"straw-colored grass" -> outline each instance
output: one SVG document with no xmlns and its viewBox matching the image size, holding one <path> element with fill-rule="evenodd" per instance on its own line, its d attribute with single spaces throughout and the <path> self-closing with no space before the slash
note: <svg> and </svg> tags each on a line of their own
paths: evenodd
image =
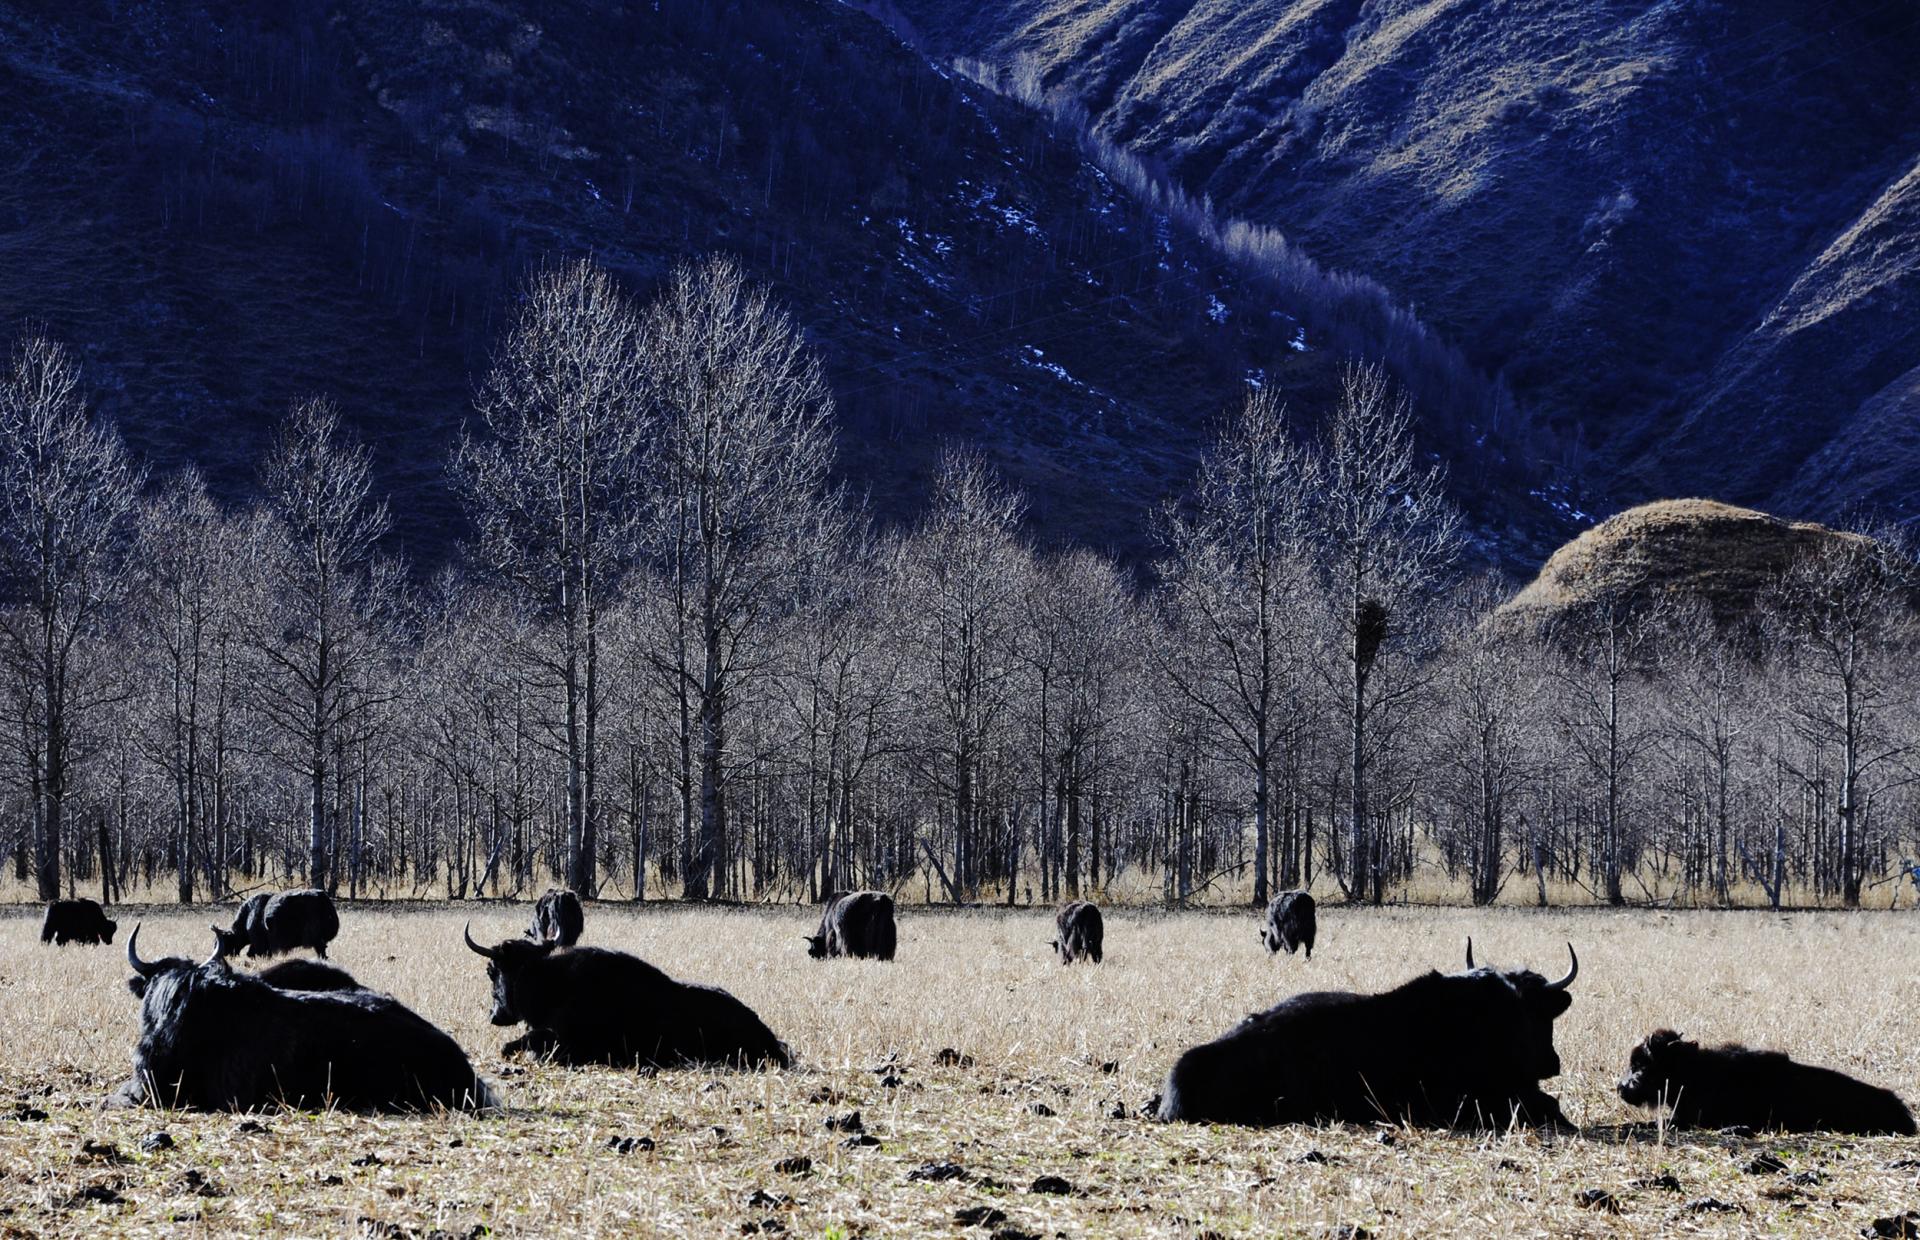
<svg viewBox="0 0 1920 1240">
<path fill-rule="evenodd" d="M 125 1073 L 137 1023 L 121 948 L 42 948 L 25 916 L 0 923 L 0 1232 L 66 1234 L 133 1232 L 450 1233 L 841 1236 L 988 1235 L 1003 1227 L 1041 1236 L 1301 1236 L 1351 1224 L 1382 1235 L 1856 1234 L 1874 1218 L 1920 1205 L 1920 1142 L 1661 1134 L 1612 1095 L 1630 1044 L 1656 1026 L 1780 1047 L 1912 1094 L 1920 1068 L 1911 973 L 1920 926 L 1903 914 L 1726 914 L 1323 909 L 1316 959 L 1265 956 L 1251 915 L 1109 913 L 1106 964 L 1065 968 L 1051 960 L 1047 914 L 903 909 L 898 962 L 810 962 L 800 941 L 811 911 L 591 907 L 587 941 L 636 951 L 682 977 L 725 984 L 794 1046 L 802 1066 L 787 1073 L 635 1072 L 505 1064 L 496 1050 L 514 1031 L 490 1027 L 484 967 L 459 942 L 468 915 L 484 939 L 518 931 L 521 909 L 346 909 L 334 959 L 444 1025 L 504 1088 L 509 1110 L 498 1117 L 266 1114 L 246 1133 L 243 1115 L 98 1111 L 98 1099 Z M 1159 1125 L 1133 1117 L 1181 1048 L 1286 995 L 1307 988 L 1383 988 L 1427 968 L 1457 969 L 1468 932 L 1482 960 L 1559 971 L 1570 938 L 1583 955 L 1575 1003 L 1557 1033 L 1566 1072 L 1549 1086 L 1587 1135 L 1555 1138 L 1295 1128 L 1255 1131 Z M 150 954 L 205 952 L 206 909 L 150 913 L 141 944 Z M 857 1109 L 879 1145 L 850 1149 L 823 1121 Z M 908 1174 L 935 1160 L 960 1163 L 968 1178 L 928 1183 Z M 1780 1154 L 1787 1172 L 1752 1176 L 1741 1168 L 1763 1149 Z M 1585 1189 L 1611 1191 L 1621 1214 L 1583 1207 Z M 970 1206 L 1005 1213 L 987 1228 L 955 1221 Z M 1064 1177 L 1070 1196 L 1029 1191 L 1040 1175 Z M 163 1130 L 174 1148 L 148 1152 L 141 1140 Z M 813 1161 L 803 1175 L 776 1168 L 796 1155 Z M 1726 1213 L 1688 1208 L 1706 1197 L 1734 1207 Z M 1680 1189 L 1630 1186 L 1665 1173 Z M 951 1046 L 969 1059 L 943 1066 L 937 1052 Z M 650 1138 L 621 1153 L 616 1138 Z"/>
</svg>

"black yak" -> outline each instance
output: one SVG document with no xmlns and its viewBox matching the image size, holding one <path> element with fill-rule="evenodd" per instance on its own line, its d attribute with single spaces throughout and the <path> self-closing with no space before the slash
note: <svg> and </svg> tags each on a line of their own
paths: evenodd
<svg viewBox="0 0 1920 1240">
<path fill-rule="evenodd" d="M 1052 945 L 1065 965 L 1083 959 L 1098 963 L 1103 959 L 1103 919 L 1098 907 L 1088 901 L 1073 901 L 1062 907 L 1056 915 L 1057 936 Z"/>
<path fill-rule="evenodd" d="M 1782 1052 L 1749 1049 L 1736 1043 L 1705 1048 L 1671 1030 L 1658 1030 L 1631 1051 L 1628 1075 L 1618 1083 L 1618 1095 L 1631 1106 L 1672 1106 L 1672 1124 L 1681 1127 L 1718 1128 L 1743 1126 L 1756 1130 L 1914 1135 L 1917 1127 L 1909 1110 L 1897 1095 L 1834 1070 L 1798 1063 Z"/>
<path fill-rule="evenodd" d="M 863 891 L 828 895 L 818 932 L 804 937 L 809 943 L 809 956 L 816 959 L 841 956 L 894 960 L 897 942 L 893 898 L 885 892 Z"/>
<path fill-rule="evenodd" d="M 214 928 L 222 956 L 234 955 L 244 948 L 249 959 L 277 955 L 310 946 L 320 957 L 325 958 L 327 945 L 339 934 L 339 918 L 330 895 L 315 888 L 254 895 L 242 904 L 230 929 Z"/>
<path fill-rule="evenodd" d="M 1565 1126 L 1559 1105 L 1537 1085 L 1560 1071 L 1552 1024 L 1572 1003 L 1568 989 L 1578 972 L 1577 955 L 1565 977 L 1551 982 L 1535 972 L 1474 969 L 1469 945 L 1469 972 L 1447 975 L 1431 972 L 1380 995 L 1328 992 L 1301 994 L 1246 1019 L 1218 1039 L 1184 1052 L 1167 1078 L 1157 1113 L 1159 1119 L 1256 1125 L 1334 1121 L 1362 1123 L 1384 1120 L 1430 1127 L 1496 1127 L 1514 1123 Z"/>
<path fill-rule="evenodd" d="M 106 916 L 100 904 L 91 899 L 54 900 L 47 905 L 40 934 L 41 942 L 63 946 L 70 942 L 94 945 L 111 943 L 118 923 Z"/>
<path fill-rule="evenodd" d="M 283 988 L 231 968 L 218 952 L 202 965 L 177 957 L 145 962 L 137 952 L 138 926 L 126 946 L 133 973 L 128 986 L 142 1001 L 140 1037 L 134 1053 L 135 1075 L 109 1099 L 113 1104 L 171 1106 L 208 1110 L 251 1109 L 280 1105 L 385 1111 L 498 1106 L 498 1099 L 449 1036 L 390 996 L 362 989 L 320 991 Z"/>
<path fill-rule="evenodd" d="M 677 981 L 647 962 L 629 954 L 592 947 L 558 948 L 554 943 L 512 939 L 490 948 L 477 944 L 467 932 L 467 947 L 488 960 L 487 973 L 494 987 L 492 1023 L 501 1027 L 526 1022 L 529 1032 L 505 1045 L 502 1054 L 543 1053 L 562 1063 L 670 1067 L 691 1064 L 790 1066 L 789 1050 L 749 1007 L 721 988 Z"/>
<path fill-rule="evenodd" d="M 358 981 L 344 970 L 319 960 L 298 958 L 280 962 L 260 971 L 256 976 L 279 989 L 309 991 L 341 991 L 366 989 Z"/>
<path fill-rule="evenodd" d="M 1284 891 L 1274 897 L 1267 907 L 1261 938 L 1271 954 L 1284 950 L 1290 955 L 1300 948 L 1305 949 L 1307 959 L 1311 959 L 1316 936 L 1316 905 L 1310 894 L 1304 891 Z"/>
<path fill-rule="evenodd" d="M 582 936 L 584 928 L 584 911 L 579 896 L 571 890 L 548 889 L 537 901 L 528 937 L 537 942 L 551 942 L 563 947 L 573 947 Z"/>
</svg>

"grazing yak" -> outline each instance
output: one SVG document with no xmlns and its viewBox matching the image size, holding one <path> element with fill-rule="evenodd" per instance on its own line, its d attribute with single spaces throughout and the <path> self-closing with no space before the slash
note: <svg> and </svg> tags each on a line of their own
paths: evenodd
<svg viewBox="0 0 1920 1240">
<path fill-rule="evenodd" d="M 1551 982 L 1535 972 L 1473 968 L 1469 944 L 1467 972 L 1448 975 L 1430 972 L 1383 994 L 1304 993 L 1247 1018 L 1220 1038 L 1184 1052 L 1167 1078 L 1156 1116 L 1162 1120 L 1266 1125 L 1328 1121 L 1363 1123 L 1384 1120 L 1428 1127 L 1501 1127 L 1514 1122 L 1567 1127 L 1557 1102 L 1537 1084 L 1558 1074 L 1561 1065 L 1553 1044 L 1553 1022 L 1571 1006 L 1568 989 L 1578 972 L 1577 955 L 1565 977 Z"/>
<path fill-rule="evenodd" d="M 230 929 L 214 927 L 222 957 L 237 954 L 243 947 L 248 958 L 268 957 L 310 946 L 323 959 L 327 954 L 326 947 L 339 933 L 339 918 L 331 897 L 316 888 L 254 895 L 242 904 Z"/>
<path fill-rule="evenodd" d="M 118 923 L 106 916 L 100 904 L 93 899 L 52 900 L 47 906 L 40 935 L 41 942 L 63 946 L 70 942 L 94 945 L 111 942 Z"/>
<path fill-rule="evenodd" d="M 790 1051 L 748 1006 L 721 988 L 677 981 L 644 960 L 625 953 L 590 947 L 559 948 L 553 943 L 512 939 L 490 948 L 475 942 L 467 931 L 466 946 L 487 960 L 494 992 L 491 1022 L 501 1027 L 526 1022 L 529 1032 L 505 1045 L 502 1054 L 547 1054 L 560 1063 L 669 1067 L 696 1064 L 791 1066 Z"/>
<path fill-rule="evenodd" d="M 390 996 L 362 989 L 314 990 L 283 988 L 231 968 L 219 952 L 202 965 L 175 956 L 147 962 L 137 954 L 138 926 L 127 943 L 131 991 L 142 1000 L 140 1036 L 134 1054 L 135 1076 L 112 1094 L 110 1104 L 246 1110 L 280 1105 L 370 1111 L 494 1107 L 499 1101 L 452 1038 Z"/>
<path fill-rule="evenodd" d="M 1260 937 L 1271 955 L 1284 950 L 1290 955 L 1304 946 L 1307 959 L 1311 959 L 1316 936 L 1316 907 L 1313 898 L 1305 891 L 1296 890 L 1278 893 L 1269 904 Z"/>
<path fill-rule="evenodd" d="M 816 959 L 842 956 L 893 961 L 896 949 L 896 931 L 893 898 L 885 892 L 863 891 L 831 894 L 827 897 L 818 933 L 804 937 L 809 943 L 809 956 Z"/>
<path fill-rule="evenodd" d="M 1087 901 L 1073 901 L 1061 908 L 1056 915 L 1057 938 L 1051 944 L 1060 955 L 1062 963 L 1069 964 L 1082 959 L 1097 963 L 1102 961 L 1104 932 L 1102 916 L 1097 906 Z"/>
<path fill-rule="evenodd" d="M 537 942 L 551 942 L 563 947 L 573 947 L 582 936 L 584 928 L 584 910 L 579 896 L 571 890 L 550 889 L 541 896 L 536 904 L 528 937 Z"/>
<path fill-rule="evenodd" d="M 1631 1106 L 1672 1106 L 1672 1124 L 1681 1127 L 1718 1128 L 1744 1126 L 1757 1130 L 1915 1135 L 1915 1120 L 1897 1095 L 1830 1069 L 1798 1063 L 1784 1053 L 1751 1049 L 1734 1044 L 1706 1048 L 1664 1028 L 1651 1034 L 1631 1051 L 1628 1075 L 1618 1083 L 1618 1095 Z"/>
</svg>

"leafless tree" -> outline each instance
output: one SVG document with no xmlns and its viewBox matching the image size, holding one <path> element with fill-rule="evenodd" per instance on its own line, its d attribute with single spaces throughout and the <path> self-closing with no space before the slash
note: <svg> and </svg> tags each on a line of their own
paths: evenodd
<svg viewBox="0 0 1920 1240">
<path fill-rule="evenodd" d="M 339 877 L 330 866 L 335 842 L 330 827 L 328 783 L 338 753 L 391 688 L 373 671 L 386 651 L 397 579 L 392 567 L 376 561 L 377 544 L 389 526 L 386 505 L 372 501 L 371 452 L 348 436 L 331 401 L 317 398 L 297 402 L 282 423 L 262 469 L 263 492 L 270 519 L 262 552 L 274 585 L 264 609 L 250 624 L 249 643 L 261 663 L 255 702 L 274 735 L 276 753 L 304 779 L 307 804 L 307 875 L 311 884 L 334 887 Z"/>
<path fill-rule="evenodd" d="M 0 575 L 10 604 L 0 631 L 19 697 L 16 727 L 35 817 L 37 887 L 43 899 L 59 897 L 66 812 L 74 774 L 76 732 L 90 712 L 124 694 L 119 684 L 86 674 L 87 644 L 99 635 L 121 583 L 119 567 L 141 483 L 141 472 L 130 462 L 117 434 L 88 418 L 77 368 L 60 344 L 35 333 L 18 342 L 0 389 Z"/>
<path fill-rule="evenodd" d="M 633 560 L 640 451 L 646 434 L 640 323 L 626 298 L 606 273 L 584 260 L 535 275 L 476 401 L 485 434 L 463 438 L 454 463 L 488 564 L 515 587 L 535 614 L 554 623 L 558 641 L 539 660 L 559 691 L 567 769 L 568 885 L 586 895 L 596 891 L 598 730 L 600 715 L 600 616 Z"/>
</svg>

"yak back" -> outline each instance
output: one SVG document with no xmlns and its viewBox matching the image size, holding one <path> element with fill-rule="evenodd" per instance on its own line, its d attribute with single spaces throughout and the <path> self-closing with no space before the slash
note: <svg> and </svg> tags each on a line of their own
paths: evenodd
<svg viewBox="0 0 1920 1240">
<path fill-rule="evenodd" d="M 1545 979 L 1482 969 L 1462 974 L 1427 973 L 1385 993 L 1313 992 L 1297 995 L 1264 1012 L 1252 1014 L 1220 1038 L 1187 1051 L 1177 1061 L 1163 1093 L 1160 1119 L 1263 1125 L 1283 1123 L 1404 1121 L 1429 1127 L 1504 1127 L 1519 1110 L 1522 1118 L 1537 1123 L 1560 1121 L 1558 1106 L 1537 1088 L 1526 988 L 1530 979 L 1544 988 Z"/>
<path fill-rule="evenodd" d="M 1757 1130 L 1914 1135 L 1917 1129 L 1910 1110 L 1896 1094 L 1830 1068 L 1800 1063 L 1783 1052 L 1725 1044 L 1671 1060 L 1667 1089 L 1674 1104 L 1673 1122 L 1680 1127 L 1722 1128 L 1742 1125 Z"/>
<path fill-rule="evenodd" d="M 564 1062 L 673 1066 L 687 1063 L 790 1066 L 790 1052 L 749 1007 L 721 988 L 677 981 L 647 961 L 627 953 L 596 947 L 555 948 L 522 940 L 500 944 L 498 966 L 512 978 L 515 1009 Z"/>
<path fill-rule="evenodd" d="M 319 960 L 296 958 L 277 963 L 260 971 L 257 977 L 270 985 L 283 990 L 320 991 L 340 991 L 366 989 L 354 977 L 342 969 Z"/>
<path fill-rule="evenodd" d="M 896 956 L 897 939 L 893 898 L 888 894 L 877 890 L 832 894 L 826 904 L 811 954 L 817 956 L 843 956 L 891 961 Z"/>
<path fill-rule="evenodd" d="M 318 992 L 283 990 L 218 962 L 186 968 L 168 967 L 148 978 L 142 1008 L 142 1033 L 134 1055 L 136 1078 L 151 1103 L 206 1109 L 253 1109 L 284 1104 L 300 1107 L 336 1106 L 349 1110 L 415 1110 L 496 1105 L 496 1099 L 452 1038 L 392 997 L 364 990 Z"/>
<path fill-rule="evenodd" d="M 1102 914 L 1096 905 L 1086 901 L 1072 901 L 1061 908 L 1056 915 L 1056 935 L 1055 946 L 1064 964 L 1084 959 L 1099 963 L 1103 956 L 1104 927 Z"/>
<path fill-rule="evenodd" d="M 50 901 L 44 913 L 40 937 L 43 943 L 55 942 L 61 945 L 73 941 L 91 944 L 110 943 L 118 924 L 106 916 L 100 904 L 89 898 Z"/>
</svg>

